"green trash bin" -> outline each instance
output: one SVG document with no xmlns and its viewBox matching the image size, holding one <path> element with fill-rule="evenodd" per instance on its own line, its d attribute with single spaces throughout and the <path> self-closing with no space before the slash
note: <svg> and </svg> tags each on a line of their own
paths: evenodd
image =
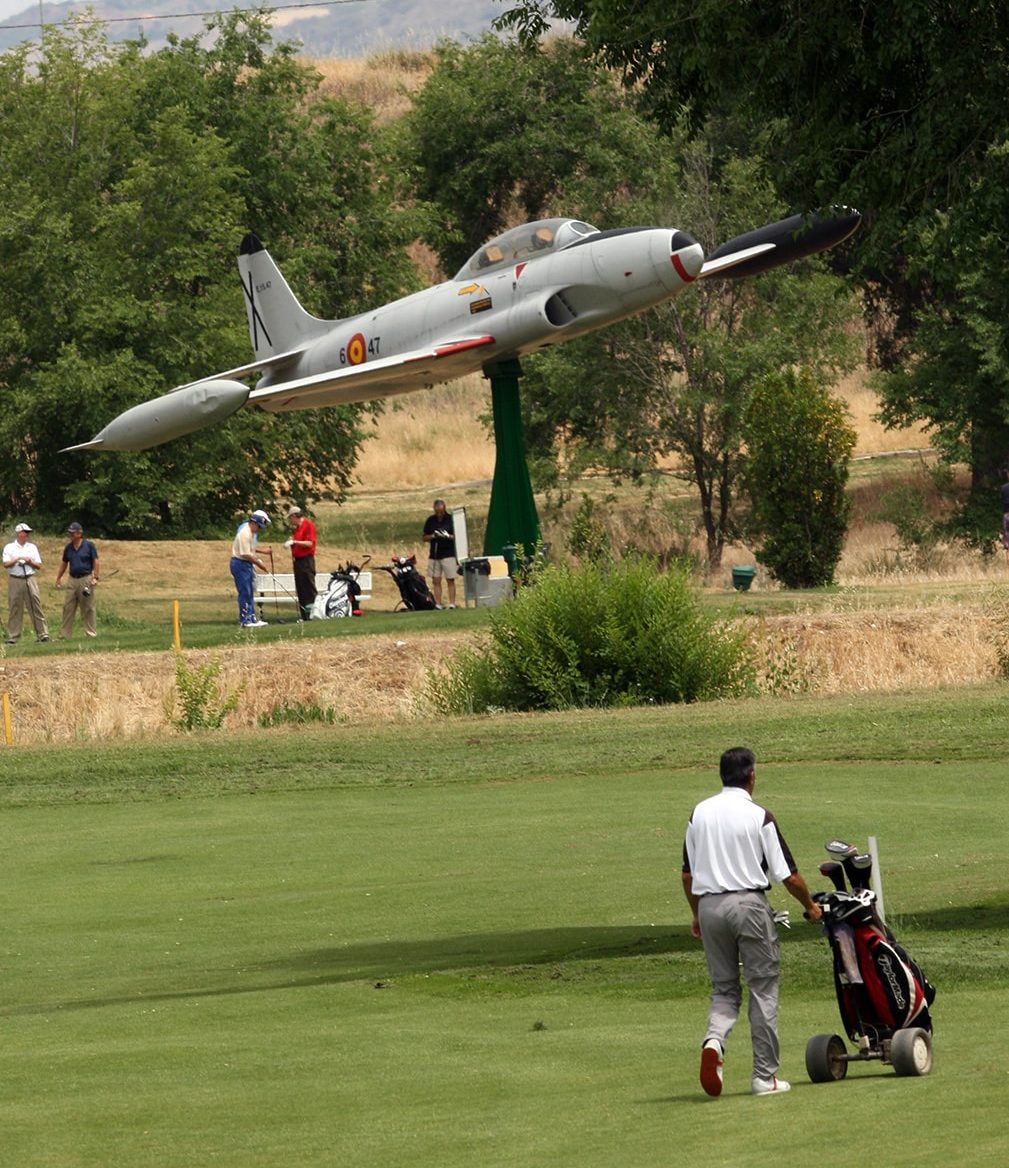
<svg viewBox="0 0 1009 1168">
<path fill-rule="evenodd" d="M 732 569 L 732 584 L 735 589 L 741 591 L 748 591 L 756 574 L 756 568 L 752 566 L 737 566 Z"/>
</svg>

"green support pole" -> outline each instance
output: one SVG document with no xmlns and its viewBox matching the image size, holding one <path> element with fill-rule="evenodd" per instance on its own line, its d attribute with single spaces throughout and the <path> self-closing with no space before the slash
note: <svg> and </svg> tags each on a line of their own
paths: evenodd
<svg viewBox="0 0 1009 1168">
<path fill-rule="evenodd" d="M 484 374 L 490 379 L 496 448 L 496 460 L 484 547 L 484 555 L 503 555 L 506 547 L 520 545 L 530 554 L 540 539 L 540 527 L 529 476 L 525 452 L 519 391 L 519 379 L 523 373 L 518 359 L 509 359 L 484 366 Z"/>
</svg>

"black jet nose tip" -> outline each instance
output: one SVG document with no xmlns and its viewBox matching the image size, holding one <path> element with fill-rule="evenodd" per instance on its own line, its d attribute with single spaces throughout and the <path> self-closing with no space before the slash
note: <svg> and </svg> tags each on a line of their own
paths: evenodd
<svg viewBox="0 0 1009 1168">
<path fill-rule="evenodd" d="M 687 232 L 680 230 L 676 230 L 672 233 L 671 240 L 671 252 L 675 253 L 683 249 L 696 245 L 696 240 Z"/>
</svg>

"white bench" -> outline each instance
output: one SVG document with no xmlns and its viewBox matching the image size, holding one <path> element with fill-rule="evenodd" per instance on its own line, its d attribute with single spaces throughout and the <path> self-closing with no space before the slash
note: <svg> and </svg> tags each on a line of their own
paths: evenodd
<svg viewBox="0 0 1009 1168">
<path fill-rule="evenodd" d="M 297 604 L 297 596 L 293 573 L 269 572 L 264 573 L 256 571 L 254 585 L 255 602 L 259 607 L 261 616 L 265 604 Z M 371 571 L 362 571 L 357 578 L 361 591 L 359 599 L 363 601 L 371 600 L 372 576 Z M 329 587 L 331 572 L 315 572 L 315 586 L 319 593 L 324 593 Z"/>
</svg>

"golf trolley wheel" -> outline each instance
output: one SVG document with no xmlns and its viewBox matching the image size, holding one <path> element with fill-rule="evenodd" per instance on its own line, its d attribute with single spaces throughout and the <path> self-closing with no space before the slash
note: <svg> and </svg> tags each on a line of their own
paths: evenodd
<svg viewBox="0 0 1009 1168">
<path fill-rule="evenodd" d="M 929 1073 L 932 1066 L 932 1045 L 931 1034 L 923 1028 L 913 1027 L 899 1030 L 894 1033 L 891 1041 L 889 1058 L 897 1076 L 921 1076 Z"/>
<path fill-rule="evenodd" d="M 847 1050 L 844 1040 L 836 1034 L 821 1034 L 810 1038 L 807 1043 L 805 1055 L 806 1068 L 810 1080 L 814 1082 L 825 1082 L 838 1081 L 844 1078 L 847 1072 Z"/>
</svg>

